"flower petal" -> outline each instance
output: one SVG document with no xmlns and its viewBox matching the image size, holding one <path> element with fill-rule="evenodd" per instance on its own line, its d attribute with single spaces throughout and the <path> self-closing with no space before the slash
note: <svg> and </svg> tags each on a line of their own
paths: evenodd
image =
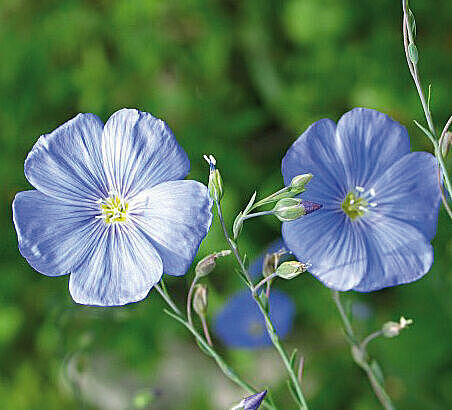
<svg viewBox="0 0 452 410">
<path fill-rule="evenodd" d="M 307 192 L 303 194 L 303 198 L 316 202 L 323 205 L 333 202 L 345 197 L 346 193 L 346 187 L 345 172 L 341 157 L 337 154 L 340 143 L 336 134 L 336 125 L 332 120 L 326 119 L 322 119 L 311 125 L 293 144 L 289 149 L 282 161 L 282 173 L 285 185 L 289 185 L 293 177 L 306 173 L 312 173 L 314 177 L 309 183 Z"/>
<path fill-rule="evenodd" d="M 96 116 L 92 114 L 80 114 L 68 121 L 49 134 L 40 137 L 30 152 L 25 162 L 25 174 L 29 182 L 36 188 L 47 195 L 64 200 L 75 201 L 94 201 L 104 196 L 107 192 L 105 175 L 102 165 L 101 140 L 103 125 L 102 121 Z"/>
<path fill-rule="evenodd" d="M 92 237 L 98 223 L 94 217 L 96 211 L 85 206 L 79 206 L 59 200 L 35 190 L 18 193 L 13 202 L 13 219 L 18 238 L 20 252 L 27 260 L 32 267 L 41 273 L 50 276 L 57 276 L 67 274 L 80 260 L 92 242 Z"/>
<path fill-rule="evenodd" d="M 439 184 L 437 175 L 438 171 L 437 161 L 433 155 L 425 152 L 414 152 L 404 156 L 389 168 L 377 180 L 374 186 L 376 195 L 374 200 L 377 205 L 374 209 L 375 212 L 406 222 L 414 226 L 426 235 L 429 240 L 435 237 L 440 203 L 440 197 Z"/>
<path fill-rule="evenodd" d="M 165 182 L 143 192 L 130 203 L 131 217 L 150 239 L 162 258 L 164 273 L 172 275 L 184 275 L 192 263 L 201 242 L 209 230 L 212 218 L 211 208 L 212 202 L 204 185 L 196 181 L 188 180 Z"/>
<path fill-rule="evenodd" d="M 256 303 L 248 291 L 240 291 L 231 297 L 226 305 L 217 315 L 215 321 L 215 332 L 225 345 L 238 348 L 254 348 L 263 347 L 271 345 L 271 340 L 267 333 L 265 325 L 265 321 Z M 283 338 L 291 331 L 292 327 L 295 310 L 292 300 L 283 292 L 277 290 L 273 290 L 270 294 L 269 303 L 270 310 L 269 315 L 275 327 L 275 329 L 279 337 Z"/>
<path fill-rule="evenodd" d="M 433 262 L 433 248 L 422 232 L 409 224 L 399 220 L 379 215 L 375 215 L 366 222 L 366 230 L 367 254 L 368 260 L 366 273 L 362 280 L 352 289 L 362 292 L 368 292 L 391 286 L 412 282 L 418 279 L 428 272 Z"/>
<path fill-rule="evenodd" d="M 117 223 L 110 225 L 102 231 L 98 231 L 96 246 L 92 247 L 89 253 L 82 263 L 70 274 L 69 288 L 71 295 L 75 302 L 86 305 L 117 306 L 141 300 L 145 298 L 152 286 L 159 281 L 163 273 L 162 262 L 157 252 L 145 236 L 131 223 L 121 224 Z"/>
<path fill-rule="evenodd" d="M 168 125 L 163 121 L 154 117 L 150 114 L 133 109 L 122 109 L 113 114 L 106 123 L 103 134 L 103 155 L 106 172 L 108 176 L 109 188 L 129 199 L 143 190 L 148 189 L 162 182 L 184 178 L 188 174 L 190 166 L 186 153 L 178 143 Z"/>
<path fill-rule="evenodd" d="M 365 242 L 357 222 L 349 220 L 343 212 L 334 212 L 322 209 L 292 222 L 286 222 L 282 224 L 282 233 L 283 239 L 287 246 L 295 255 L 300 262 L 312 264 L 309 271 L 329 288 L 343 291 L 348 290 L 358 284 L 364 275 L 367 263 Z"/>
<path fill-rule="evenodd" d="M 409 137 L 405 127 L 393 120 L 387 115 L 371 109 L 361 108 L 355 108 L 342 116 L 337 125 L 337 132 L 339 144 L 338 149 L 346 170 L 348 189 L 360 186 L 368 188 L 386 169 L 403 156 L 410 152 L 410 146 Z"/>
</svg>

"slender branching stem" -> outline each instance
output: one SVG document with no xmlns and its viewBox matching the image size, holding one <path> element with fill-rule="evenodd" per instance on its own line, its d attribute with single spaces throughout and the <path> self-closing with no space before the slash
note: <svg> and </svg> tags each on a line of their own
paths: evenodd
<svg viewBox="0 0 452 410">
<path fill-rule="evenodd" d="M 257 293 L 258 289 L 265 284 L 269 285 L 269 282 L 277 276 L 276 272 L 275 272 L 261 280 L 258 284 L 254 286 L 254 288 L 253 292 L 256 293 Z M 268 285 L 267 288 L 268 290 Z"/>
<path fill-rule="evenodd" d="M 258 295 L 254 292 L 254 288 L 250 279 L 249 274 L 241 258 L 236 244 L 231 239 L 227 230 L 222 211 L 221 204 L 216 200 L 218 215 L 223 231 L 226 240 L 230 247 L 244 277 L 249 280 L 249 285 L 252 295 L 260 310 L 265 320 L 267 332 L 273 344 L 280 356 L 285 366 L 296 393 L 299 407 L 303 410 L 309 410 L 296 374 L 290 363 L 290 360 L 288 355 L 281 343 L 277 334 L 267 311 Z"/>
<path fill-rule="evenodd" d="M 206 317 L 205 315 L 201 315 L 200 318 L 202 324 L 203 332 L 205 336 L 206 340 L 211 348 L 213 345 L 210 335 L 207 322 Z"/>
<path fill-rule="evenodd" d="M 380 380 L 374 369 L 370 364 L 366 348 L 367 344 L 372 340 L 381 335 L 381 332 L 375 332 L 364 339 L 362 343 L 359 343 L 355 335 L 353 328 L 341 302 L 339 292 L 337 291 L 333 291 L 332 295 L 342 320 L 347 339 L 352 349 L 352 356 L 356 364 L 363 369 L 366 373 L 375 394 L 384 408 L 387 410 L 395 410 L 395 407 Z"/>
<path fill-rule="evenodd" d="M 245 220 L 256 217 L 269 215 L 273 215 L 275 213 L 271 210 L 269 211 L 263 211 L 250 214 L 248 214 L 242 217 L 242 220 Z"/>
<path fill-rule="evenodd" d="M 166 309 L 163 311 L 171 317 L 183 325 L 195 338 L 204 351 L 214 359 L 218 366 L 227 378 L 245 390 L 252 394 L 256 394 L 260 392 L 242 379 L 223 359 L 201 334 L 184 318 L 169 294 L 158 285 L 154 285 L 155 288 L 171 309 L 171 311 Z M 262 406 L 268 410 L 278 410 L 271 398 L 267 396 Z"/>
</svg>

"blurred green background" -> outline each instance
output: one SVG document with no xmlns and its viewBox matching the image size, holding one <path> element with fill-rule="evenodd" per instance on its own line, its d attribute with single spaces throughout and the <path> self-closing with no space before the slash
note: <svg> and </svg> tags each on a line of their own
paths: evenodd
<svg viewBox="0 0 452 410">
<path fill-rule="evenodd" d="M 401 3 L 393 0 L 266 0 L 165 0 L 92 1 L 50 0 L 1 0 L 0 5 L 0 175 L 1 179 L 0 352 L 0 409 L 121 409 L 146 408 L 146 393 L 155 395 L 151 409 L 224 409 L 241 399 L 243 392 L 233 386 L 199 350 L 185 330 L 162 313 L 164 305 L 154 290 L 144 302 L 120 308 L 101 309 L 74 305 L 67 291 L 68 277 L 47 278 L 33 271 L 19 254 L 11 214 L 11 203 L 16 192 L 31 188 L 23 174 L 23 161 L 37 139 L 80 112 L 94 112 L 105 121 L 116 109 L 133 106 L 165 119 L 192 160 L 191 178 L 206 182 L 208 171 L 201 154 L 212 153 L 216 155 L 226 187 L 224 206 L 229 224 L 256 188 L 261 196 L 281 187 L 280 161 L 287 148 L 310 123 L 326 116 L 336 120 L 351 107 L 362 106 L 379 109 L 409 127 L 413 149 L 431 148 L 411 120 L 424 118 L 406 64 L 401 42 Z M 435 240 L 435 263 L 429 274 L 416 283 L 369 294 L 348 293 L 343 298 L 358 307 L 354 323 L 361 336 L 402 315 L 414 319 L 414 326 L 395 339 L 378 340 L 370 345 L 370 353 L 379 359 L 385 372 L 388 391 L 400 409 L 452 409 L 452 273 L 450 223 L 442 210 Z M 312 409 L 340 409 L 371 410 L 380 408 L 363 373 L 353 364 L 328 290 L 308 274 L 290 283 L 277 282 L 275 286 L 288 292 L 297 303 L 296 327 L 286 343 L 289 348 L 298 347 L 305 357 L 304 388 Z M 432 108 L 438 128 L 444 124 L 451 110 L 452 35 L 450 30 L 452 1 L 415 0 L 411 5 L 417 18 L 421 73 L 432 86 Z M 229 351 L 217 343 L 220 350 L 247 379 L 258 386 L 270 385 L 282 409 L 293 408 L 281 366 L 273 350 Z M 279 235 L 280 226 L 270 217 L 248 222 L 240 244 L 252 259 L 270 241 Z M 209 280 L 211 317 L 230 293 L 240 287 L 231 261 L 223 260 Z M 225 247 L 216 222 L 197 258 Z M 178 303 L 182 305 L 192 271 L 184 278 L 169 278 L 167 282 Z"/>
</svg>

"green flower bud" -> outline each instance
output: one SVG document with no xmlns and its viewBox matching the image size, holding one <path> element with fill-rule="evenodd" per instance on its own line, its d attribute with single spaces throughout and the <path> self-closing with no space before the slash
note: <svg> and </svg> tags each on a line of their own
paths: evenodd
<svg viewBox="0 0 452 410">
<path fill-rule="evenodd" d="M 138 410 L 141 409 L 148 409 L 151 404 L 154 398 L 154 394 L 149 390 L 145 390 L 138 392 L 133 398 L 133 408 Z"/>
<path fill-rule="evenodd" d="M 292 189 L 297 190 L 304 191 L 306 183 L 307 184 L 311 180 L 313 176 L 311 173 L 306 173 L 308 174 L 303 174 L 295 176 L 292 180 L 290 186 Z"/>
<path fill-rule="evenodd" d="M 285 198 L 278 201 L 273 209 L 273 213 L 279 220 L 284 222 L 289 221 L 295 220 L 304 215 L 305 215 L 305 210 L 302 204 L 302 200 L 297 198 Z"/>
<path fill-rule="evenodd" d="M 220 201 L 223 196 L 223 184 L 222 180 L 221 175 L 218 169 L 216 169 L 216 160 L 211 154 L 210 156 L 204 155 L 204 158 L 208 163 L 210 167 L 209 179 L 208 188 L 210 196 L 216 202 Z"/>
<path fill-rule="evenodd" d="M 413 320 L 409 319 L 408 320 L 401 316 L 399 323 L 391 321 L 385 323 L 382 328 L 382 332 L 385 337 L 391 338 L 399 335 L 401 331 L 402 330 L 407 327 L 413 323 Z"/>
<path fill-rule="evenodd" d="M 296 261 L 289 261 L 281 264 L 276 270 L 276 275 L 281 278 L 286 279 L 292 279 L 303 273 L 307 271 L 310 265 Z"/>
<path fill-rule="evenodd" d="M 208 303 L 207 302 L 207 286 L 203 284 L 198 284 L 200 285 L 196 285 L 194 293 L 193 302 L 193 307 L 198 316 L 202 317 L 206 316 Z"/>
<path fill-rule="evenodd" d="M 219 252 L 211 254 L 205 257 L 197 264 L 195 269 L 195 273 L 197 277 L 202 277 L 206 276 L 212 272 L 216 266 L 216 260 L 217 258 L 226 256 L 232 253 L 230 250 L 224 250 Z"/>
</svg>

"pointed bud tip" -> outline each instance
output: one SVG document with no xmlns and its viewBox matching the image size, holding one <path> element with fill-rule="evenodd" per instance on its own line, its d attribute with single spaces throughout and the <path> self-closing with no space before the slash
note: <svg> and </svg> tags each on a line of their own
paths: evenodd
<svg viewBox="0 0 452 410">
<path fill-rule="evenodd" d="M 244 410 L 257 410 L 263 401 L 267 392 L 267 390 L 265 390 L 261 392 L 248 397 L 243 401 Z"/>
<path fill-rule="evenodd" d="M 302 204 L 305 210 L 305 214 L 309 214 L 322 208 L 323 206 L 323 205 L 307 200 L 302 200 Z"/>
</svg>

